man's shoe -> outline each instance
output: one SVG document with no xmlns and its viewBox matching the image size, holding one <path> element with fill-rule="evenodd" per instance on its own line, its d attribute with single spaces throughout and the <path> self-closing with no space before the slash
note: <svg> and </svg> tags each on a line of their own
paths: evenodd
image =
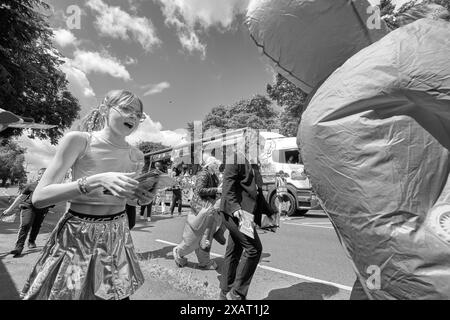
<svg viewBox="0 0 450 320">
<path fill-rule="evenodd" d="M 227 301 L 228 300 L 245 300 L 238 294 L 233 292 L 235 291 L 232 290 L 230 291 L 226 294 Z"/>
<path fill-rule="evenodd" d="M 228 300 L 227 297 L 227 292 L 226 292 L 222 290 L 220 290 L 219 295 L 219 300 Z"/>
<path fill-rule="evenodd" d="M 152 221 L 151 217 L 148 217 L 147 220 L 147 222 L 151 222 Z"/>
<path fill-rule="evenodd" d="M 20 256 L 22 252 L 23 249 L 19 248 L 17 248 L 13 250 L 9 253 L 13 255 L 14 258 L 15 256 L 15 258 Z"/>
<path fill-rule="evenodd" d="M 35 243 L 36 242 L 33 242 L 29 241 L 28 244 L 28 248 L 33 249 L 37 247 Z"/>
<path fill-rule="evenodd" d="M 176 265 L 181 268 L 182 267 L 184 267 L 187 263 L 187 259 L 180 256 L 178 252 L 178 248 L 176 247 L 174 247 L 172 252 L 173 254 L 174 260 Z"/>
</svg>

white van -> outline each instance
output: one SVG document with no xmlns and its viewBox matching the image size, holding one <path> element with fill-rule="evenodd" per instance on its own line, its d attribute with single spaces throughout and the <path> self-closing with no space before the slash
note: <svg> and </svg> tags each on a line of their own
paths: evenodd
<svg viewBox="0 0 450 320">
<path fill-rule="evenodd" d="M 269 132 L 260 132 L 260 134 L 265 140 L 264 153 L 260 160 L 261 166 L 261 171 L 263 178 L 265 195 L 268 202 L 275 209 L 275 197 L 276 193 L 275 186 L 275 175 L 281 171 L 288 175 L 286 179 L 288 192 L 289 208 L 287 215 L 292 215 L 296 213 L 305 214 L 308 210 L 318 208 L 319 204 L 317 199 L 311 187 L 310 181 L 305 174 L 304 167 L 299 151 L 295 137 L 286 137 L 280 134 Z"/>
</svg>

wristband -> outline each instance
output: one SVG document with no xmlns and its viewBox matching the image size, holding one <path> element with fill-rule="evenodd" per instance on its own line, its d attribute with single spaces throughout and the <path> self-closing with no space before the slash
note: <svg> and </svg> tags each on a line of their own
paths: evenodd
<svg viewBox="0 0 450 320">
<path fill-rule="evenodd" d="M 87 181 L 86 177 L 83 177 L 77 180 L 78 186 L 79 191 L 83 194 L 87 194 L 88 192 L 87 187 L 86 189 Z"/>
</svg>

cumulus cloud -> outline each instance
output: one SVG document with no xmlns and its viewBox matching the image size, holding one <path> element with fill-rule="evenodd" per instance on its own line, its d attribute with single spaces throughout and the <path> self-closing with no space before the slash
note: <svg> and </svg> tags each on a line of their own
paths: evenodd
<svg viewBox="0 0 450 320">
<path fill-rule="evenodd" d="M 228 31 L 232 26 L 233 22 L 238 14 L 245 14 L 249 0 L 193 0 L 189 1 L 181 0 L 155 0 L 161 4 L 162 11 L 167 25 L 175 27 L 180 41 L 184 49 L 191 53 L 198 50 L 204 59 L 206 51 L 206 45 L 200 41 L 198 34 L 206 30 L 211 27 L 215 27 L 222 31 Z"/>
<path fill-rule="evenodd" d="M 131 80 L 130 74 L 122 63 L 117 59 L 111 56 L 107 55 L 103 53 L 80 50 L 76 50 L 74 53 L 73 65 L 87 74 L 94 72 L 108 74 L 113 77 L 122 79 L 126 81 Z"/>
<path fill-rule="evenodd" d="M 134 133 L 127 137 L 127 141 L 131 144 L 136 144 L 142 141 L 160 142 L 161 143 L 168 146 L 174 146 L 179 144 L 185 140 L 187 133 L 184 129 L 180 129 L 175 131 L 167 130 L 162 130 L 163 128 L 162 123 L 153 121 L 149 116 L 138 128 Z"/>
<path fill-rule="evenodd" d="M 66 58 L 60 68 L 65 74 L 68 81 L 68 88 L 71 93 L 77 98 L 79 102 L 81 107 L 80 114 L 80 118 L 87 114 L 92 107 L 93 106 L 97 105 L 97 100 L 96 95 L 89 81 L 85 72 L 81 70 L 74 64 L 73 60 Z"/>
<path fill-rule="evenodd" d="M 151 84 L 143 86 L 141 88 L 146 90 L 146 92 L 142 95 L 145 96 L 156 94 L 161 92 L 164 90 L 169 88 L 170 87 L 170 83 L 166 82 L 161 82 L 157 84 Z"/>
<path fill-rule="evenodd" d="M 76 46 L 78 42 L 76 38 L 72 32 L 68 30 L 64 29 L 56 29 L 54 30 L 53 31 L 53 39 L 59 46 L 64 47 L 71 45 L 72 45 Z"/>
<path fill-rule="evenodd" d="M 144 50 L 148 52 L 152 50 L 153 47 L 158 45 L 162 42 L 157 36 L 153 24 L 148 18 L 132 15 L 115 6 L 109 6 L 101 0 L 88 0 L 86 5 L 96 13 L 96 19 L 95 24 L 101 35 L 128 40 L 131 38 L 140 43 Z"/>
<path fill-rule="evenodd" d="M 56 147 L 50 144 L 49 140 L 41 140 L 37 138 L 33 139 L 28 138 L 26 134 L 24 134 L 17 139 L 20 146 L 25 147 L 27 150 L 25 154 L 25 162 L 27 167 L 26 170 L 30 173 L 29 178 L 34 177 L 36 173 L 40 168 L 44 167 L 48 167 L 50 162 L 54 155 L 56 151 Z"/>
</svg>

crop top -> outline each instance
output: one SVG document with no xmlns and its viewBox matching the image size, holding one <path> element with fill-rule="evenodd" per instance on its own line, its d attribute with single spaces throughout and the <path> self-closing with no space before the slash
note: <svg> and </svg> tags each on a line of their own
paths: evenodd
<svg viewBox="0 0 450 320">
<path fill-rule="evenodd" d="M 144 157 L 142 152 L 137 148 L 130 145 L 127 147 L 117 146 L 98 136 L 97 132 L 86 133 L 86 147 L 83 153 L 77 158 L 72 167 L 72 180 L 75 181 L 82 177 L 107 172 L 136 172 L 140 173 L 144 163 Z M 103 194 L 104 188 L 99 187 L 86 194 L 79 195 L 68 202 L 74 203 L 94 205 L 125 205 L 126 199 L 117 197 L 112 195 Z"/>
</svg>

